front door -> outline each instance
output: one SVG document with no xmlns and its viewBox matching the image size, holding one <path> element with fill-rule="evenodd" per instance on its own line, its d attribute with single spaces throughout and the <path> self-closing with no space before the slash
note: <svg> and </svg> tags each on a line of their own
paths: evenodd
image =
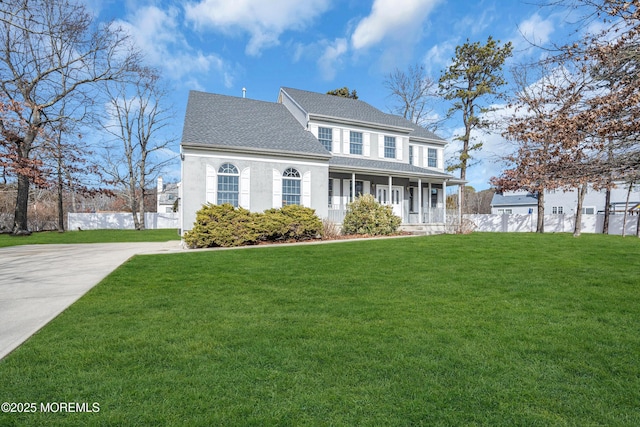
<svg viewBox="0 0 640 427">
<path fill-rule="evenodd" d="M 393 213 L 403 219 L 402 204 L 403 206 L 403 193 L 404 189 L 400 186 L 392 186 L 391 198 L 391 202 L 393 211 Z"/>
</svg>

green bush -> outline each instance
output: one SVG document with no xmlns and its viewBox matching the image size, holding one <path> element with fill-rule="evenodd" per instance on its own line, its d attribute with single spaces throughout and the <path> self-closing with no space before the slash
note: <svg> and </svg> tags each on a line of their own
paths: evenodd
<svg viewBox="0 0 640 427">
<path fill-rule="evenodd" d="M 357 198 L 347 206 L 347 212 L 342 225 L 342 234 L 390 235 L 396 232 L 401 222 L 401 218 L 393 214 L 391 206 L 379 204 L 371 193 Z"/>
<path fill-rule="evenodd" d="M 198 211 L 193 229 L 187 232 L 184 237 L 186 244 L 191 248 L 214 247 L 221 246 L 225 247 L 255 244 L 258 241 L 303 240 L 321 237 L 323 233 L 323 224 L 312 209 L 297 205 L 289 205 L 279 209 L 270 209 L 262 213 L 252 213 L 242 208 L 234 208 L 231 204 L 215 205 L 208 204 Z"/>
<path fill-rule="evenodd" d="M 235 208 L 230 204 L 215 205 L 209 204 L 204 206 L 197 212 L 196 219 L 193 229 L 187 232 L 184 237 L 186 244 L 191 248 L 214 247 L 220 246 L 225 247 L 246 245 L 253 244 L 257 241 L 260 234 L 257 230 L 255 219 L 252 214 L 248 210 L 241 208 Z"/>
<path fill-rule="evenodd" d="M 315 214 L 313 209 L 297 205 L 287 205 L 280 209 L 270 209 L 261 214 L 258 222 L 262 240 L 306 240 L 321 237 L 323 233 L 323 227 L 322 222 Z"/>
</svg>

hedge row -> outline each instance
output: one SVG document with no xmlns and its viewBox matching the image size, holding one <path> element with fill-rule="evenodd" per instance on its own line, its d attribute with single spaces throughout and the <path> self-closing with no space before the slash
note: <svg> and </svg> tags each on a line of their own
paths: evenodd
<svg viewBox="0 0 640 427">
<path fill-rule="evenodd" d="M 323 224 L 312 209 L 297 205 L 287 205 L 280 209 L 270 209 L 262 213 L 253 213 L 243 208 L 235 208 L 229 204 L 215 205 L 209 204 L 204 206 L 197 212 L 196 219 L 193 229 L 187 232 L 184 237 L 186 244 L 191 248 L 243 246 L 255 244 L 261 241 L 302 240 L 321 238 L 323 231 Z"/>
</svg>

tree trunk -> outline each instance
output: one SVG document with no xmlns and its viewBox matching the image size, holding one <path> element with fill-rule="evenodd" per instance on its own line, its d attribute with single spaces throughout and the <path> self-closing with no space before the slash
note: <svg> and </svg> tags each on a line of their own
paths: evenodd
<svg viewBox="0 0 640 427">
<path fill-rule="evenodd" d="M 637 216 L 638 218 L 636 224 L 636 237 L 640 238 L 640 212 L 638 212 Z"/>
<path fill-rule="evenodd" d="M 611 198 L 611 188 L 607 187 L 605 195 L 605 208 L 604 215 L 603 228 L 602 233 L 604 234 L 608 234 L 609 232 L 610 206 Z"/>
<path fill-rule="evenodd" d="M 575 218 L 575 222 L 573 236 L 578 238 L 581 234 L 581 230 L 582 210 L 584 198 L 586 194 L 588 184 L 585 183 L 579 187 L 578 194 L 578 200 Z"/>
<path fill-rule="evenodd" d="M 144 207 L 145 191 L 143 187 L 141 190 L 141 196 L 139 204 L 139 217 L 140 217 L 139 221 L 138 230 L 145 230 L 146 226 L 145 221 L 145 205 Z"/>
<path fill-rule="evenodd" d="M 63 194 L 63 186 L 64 182 L 63 178 L 62 161 L 62 157 L 61 153 L 58 153 L 58 166 L 57 199 L 58 223 L 58 232 L 65 232 L 64 221 L 64 217 Z"/>
<path fill-rule="evenodd" d="M 629 183 L 629 186 L 626 198 L 624 214 L 623 215 L 622 233 L 622 237 L 626 237 L 626 226 L 627 218 L 629 207 L 629 203 L 630 195 L 632 191 L 633 185 L 632 183 Z"/>
<path fill-rule="evenodd" d="M 14 219 L 13 234 L 29 234 L 28 225 L 28 218 L 27 214 L 28 206 L 30 181 L 28 176 L 22 175 L 18 175 L 17 180 L 17 192 Z"/>
<path fill-rule="evenodd" d="M 58 198 L 57 202 L 58 218 L 58 230 L 59 232 L 63 232 L 65 231 L 64 222 L 64 218 L 63 195 L 63 190 L 62 186 L 61 179 L 59 179 L 58 186 Z"/>
<path fill-rule="evenodd" d="M 544 233 L 544 213 L 545 215 L 544 208 L 544 189 L 538 191 L 537 212 L 537 218 L 536 233 Z"/>
</svg>

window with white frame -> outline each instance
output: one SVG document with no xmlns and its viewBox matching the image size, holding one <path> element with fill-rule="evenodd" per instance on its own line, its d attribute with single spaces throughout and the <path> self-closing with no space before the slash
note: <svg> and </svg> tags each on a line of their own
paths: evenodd
<svg viewBox="0 0 640 427">
<path fill-rule="evenodd" d="M 228 203 L 238 208 L 239 182 L 239 173 L 237 168 L 233 164 L 225 163 L 218 168 L 217 204 L 220 205 L 226 203 Z"/>
<path fill-rule="evenodd" d="M 498 209 L 498 214 L 512 214 L 512 209 L 508 208 L 502 208 Z"/>
<path fill-rule="evenodd" d="M 359 155 L 363 155 L 363 133 L 359 132 L 350 131 L 350 154 Z"/>
<path fill-rule="evenodd" d="M 301 190 L 301 175 L 295 168 L 289 168 L 284 171 L 283 175 L 282 184 L 282 192 L 283 206 L 295 204 L 300 206 Z"/>
<path fill-rule="evenodd" d="M 596 213 L 595 211 L 595 207 L 583 207 L 582 209 L 582 213 L 588 215 L 592 215 Z"/>
<path fill-rule="evenodd" d="M 563 214 L 563 207 L 561 206 L 553 206 L 552 209 L 552 214 Z"/>
<path fill-rule="evenodd" d="M 384 138 L 384 157 L 387 158 L 396 158 L 396 137 L 386 136 Z"/>
<path fill-rule="evenodd" d="M 414 146 L 410 145 L 409 146 L 409 164 L 412 165 L 414 164 Z"/>
<path fill-rule="evenodd" d="M 436 168 L 437 166 L 437 149 L 432 148 L 428 148 L 428 167 L 431 167 Z"/>
<path fill-rule="evenodd" d="M 332 128 L 329 128 L 319 127 L 318 132 L 318 139 L 327 150 L 330 151 L 332 150 Z"/>
</svg>

